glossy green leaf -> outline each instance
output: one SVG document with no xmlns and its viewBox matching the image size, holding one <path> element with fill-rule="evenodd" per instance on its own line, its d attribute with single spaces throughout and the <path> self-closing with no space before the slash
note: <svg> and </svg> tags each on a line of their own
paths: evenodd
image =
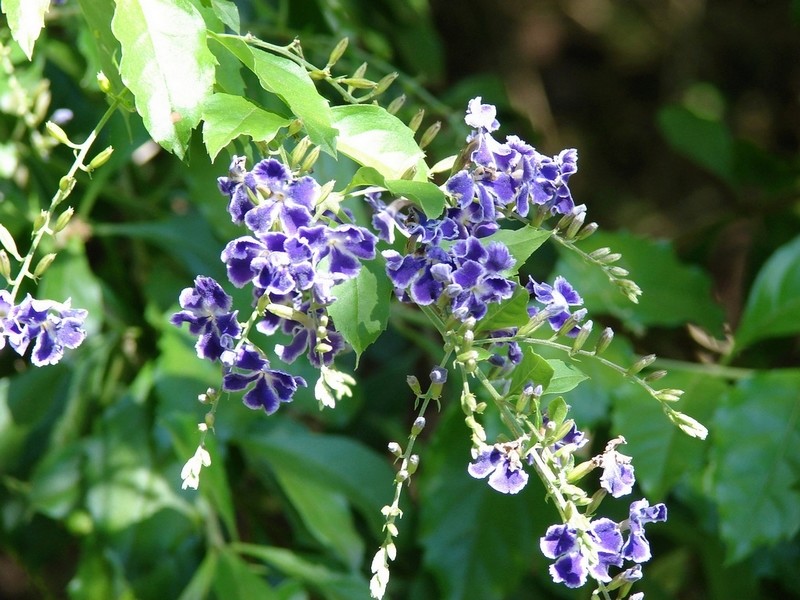
<svg viewBox="0 0 800 600">
<path fill-rule="evenodd" d="M 264 89 L 277 95 L 290 109 L 294 115 L 302 121 L 311 141 L 330 154 L 335 154 L 336 142 L 336 131 L 332 126 L 332 113 L 327 100 L 320 95 L 305 69 L 289 59 L 266 52 L 249 46 L 240 38 L 225 36 L 214 36 L 217 40 L 246 66 L 255 73 Z"/>
<path fill-rule="evenodd" d="M 578 368 L 559 359 L 546 359 L 553 370 L 553 374 L 548 385 L 545 389 L 545 393 L 550 394 L 564 394 L 574 389 L 583 381 L 588 377 Z"/>
<path fill-rule="evenodd" d="M 387 179 L 376 169 L 372 167 L 361 167 L 352 178 L 348 186 L 348 190 L 361 186 L 379 186 L 385 188 L 395 195 L 407 198 L 419 206 L 429 218 L 438 218 L 444 209 L 446 200 L 444 192 L 436 185 L 428 181 L 401 179 Z"/>
<path fill-rule="evenodd" d="M 523 359 L 515 368 L 512 375 L 509 391 L 509 395 L 513 395 L 519 392 L 529 381 L 536 385 L 540 385 L 546 390 L 555 372 L 549 362 L 536 353 L 533 346 L 529 344 L 522 343 L 521 347 Z"/>
<path fill-rule="evenodd" d="M 375 532 L 379 531 L 382 521 L 380 509 L 386 502 L 386 496 L 380 482 L 392 481 L 394 475 L 387 462 L 371 450 L 357 442 L 342 436 L 314 434 L 299 426 L 283 421 L 279 426 L 260 436 L 251 434 L 239 440 L 246 453 L 247 458 L 260 468 L 274 460 L 284 464 L 302 465 L 304 474 L 310 479 L 344 494 L 361 512 Z M 345 470 L 341 465 L 348 465 Z"/>
<path fill-rule="evenodd" d="M 688 109 L 680 106 L 668 106 L 661 109 L 658 115 L 658 123 L 663 135 L 674 149 L 729 182 L 734 180 L 734 156 L 733 141 L 729 131 L 724 123 L 699 116 Z"/>
<path fill-rule="evenodd" d="M 239 33 L 240 29 L 240 19 L 238 9 L 235 3 L 231 0 L 211 0 L 211 4 L 214 12 L 223 24 L 230 28 L 235 33 Z"/>
<path fill-rule="evenodd" d="M 552 507 L 541 502 L 542 494 L 533 474 L 527 486 L 516 495 L 504 495 L 490 488 L 486 481 L 472 478 L 466 471 L 470 458 L 468 438 L 459 409 L 455 406 L 438 424 L 434 441 L 426 454 L 425 468 L 419 471 L 419 538 L 424 549 L 423 560 L 426 567 L 436 578 L 439 592 L 435 597 L 446 600 L 511 598 L 525 571 L 547 573 L 546 561 L 538 551 L 538 539 L 544 533 L 548 522 L 556 522 L 557 518 Z M 403 521 L 398 539 L 403 539 Z"/>
<path fill-rule="evenodd" d="M 228 549 L 224 549 L 219 554 L 213 585 L 213 589 L 217 598 L 224 598 L 228 600 L 277 600 L 277 594 L 262 576 L 256 574 L 253 566 L 243 560 L 236 554 Z"/>
<path fill-rule="evenodd" d="M 2 0 L 2 12 L 7 16 L 7 22 L 13 38 L 18 43 L 29 60 L 32 59 L 34 45 L 44 27 L 44 17 L 50 5 L 50 0 Z"/>
<path fill-rule="evenodd" d="M 289 120 L 261 108 L 241 97 L 228 94 L 218 93 L 210 97 L 204 106 L 202 118 L 204 122 L 203 127 L 203 137 L 208 153 L 213 161 L 222 148 L 241 135 L 248 135 L 255 141 L 270 142 L 281 128 L 290 124 Z"/>
<path fill-rule="evenodd" d="M 368 582 L 357 573 L 340 573 L 332 570 L 320 562 L 304 558 L 297 553 L 287 549 L 268 546 L 236 543 L 231 545 L 232 549 L 238 552 L 262 561 L 289 576 L 302 581 L 317 590 L 319 594 L 328 600 L 368 600 L 369 596 Z"/>
<path fill-rule="evenodd" d="M 359 357 L 366 348 L 376 340 L 385 329 L 388 321 L 392 287 L 391 282 L 386 275 L 382 260 L 364 261 L 358 276 L 334 287 L 332 293 L 338 299 L 327 309 L 337 328 Z"/>
<path fill-rule="evenodd" d="M 547 230 L 534 228 L 529 226 L 526 226 L 516 230 L 506 230 L 502 229 L 491 235 L 486 238 L 482 238 L 480 242 L 487 243 L 494 241 L 500 242 L 507 246 L 511 254 L 515 258 L 514 272 L 516 272 L 526 263 L 528 259 L 550 236 L 551 232 Z"/>
<path fill-rule="evenodd" d="M 337 142 L 337 149 L 361 165 L 374 168 L 387 180 L 403 179 L 409 170 L 414 170 L 414 176 L 409 178 L 423 181 L 427 180 L 428 170 L 424 160 L 424 154 L 415 141 L 413 133 L 404 123 L 381 107 L 374 105 L 346 105 L 333 108 L 333 124 L 339 131 Z"/>
<path fill-rule="evenodd" d="M 776 251 L 762 267 L 752 287 L 738 328 L 735 336 L 736 346 L 740 350 L 756 341 L 773 337 L 792 335 L 800 332 L 800 255 L 800 235 Z"/>
<path fill-rule="evenodd" d="M 363 558 L 364 545 L 354 525 L 351 512 L 345 496 L 326 485 L 308 477 L 305 472 L 298 470 L 296 462 L 279 454 L 270 457 L 270 465 L 283 491 L 311 534 L 326 547 L 331 549 L 336 557 L 344 561 L 351 570 L 356 570 L 360 565 Z"/>
<path fill-rule="evenodd" d="M 659 403 L 638 387 L 626 386 L 615 390 L 612 435 L 623 434 L 628 444 L 620 448 L 620 452 L 632 456 L 637 481 L 649 498 L 663 498 L 674 485 L 691 477 L 700 478 L 710 446 L 708 442 L 689 437 L 666 418 Z M 685 394 L 675 408 L 693 417 L 708 426 L 714 409 L 727 390 L 724 380 L 699 372 L 671 368 L 668 375 L 654 384 L 658 388 L 675 388 L 684 390 Z"/>
<path fill-rule="evenodd" d="M 112 23 L 112 30 L 122 47 L 120 70 L 124 83 L 134 94 L 136 107 L 153 139 L 166 149 L 182 158 L 186 151 L 191 131 L 200 121 L 203 105 L 213 89 L 215 60 L 206 44 L 206 26 L 201 16 L 188 0 L 119 0 Z"/>
<path fill-rule="evenodd" d="M 713 301 L 709 276 L 695 266 L 683 264 L 678 260 L 669 242 L 650 240 L 625 233 L 597 232 L 579 245 L 587 252 L 603 247 L 610 247 L 612 251 L 621 253 L 623 257 L 617 264 L 629 270 L 630 277 L 644 290 L 637 306 L 629 302 L 598 268 L 586 263 L 573 252 L 563 251 L 554 272 L 562 275 L 574 285 L 583 298 L 590 314 L 608 313 L 624 321 L 632 328 L 663 326 L 673 327 L 693 323 L 721 335 L 723 320 L 722 309 Z"/>
<path fill-rule="evenodd" d="M 499 303 L 491 303 L 488 307 L 487 313 L 477 324 L 475 330 L 476 334 L 483 332 L 512 327 L 518 327 L 525 323 L 529 320 L 527 309 L 529 301 L 529 294 L 522 286 L 518 285 L 510 298 Z"/>
<path fill-rule="evenodd" d="M 726 543 L 728 561 L 739 561 L 752 554 L 758 547 L 792 539 L 800 529 L 800 424 L 800 369 L 760 373 L 739 383 L 716 413 L 710 428 L 713 435 L 715 464 L 713 489 L 719 508 L 721 536 Z"/>
</svg>

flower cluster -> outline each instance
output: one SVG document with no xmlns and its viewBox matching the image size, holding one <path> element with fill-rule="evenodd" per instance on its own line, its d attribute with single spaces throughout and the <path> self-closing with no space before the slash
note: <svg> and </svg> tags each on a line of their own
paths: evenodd
<svg viewBox="0 0 800 600">
<path fill-rule="evenodd" d="M 36 366 L 52 365 L 58 363 L 62 358 L 66 348 L 73 349 L 79 346 L 87 336 L 83 326 L 88 313 L 86 310 L 72 308 L 70 298 L 62 303 L 49 300 L 37 300 L 28 295 L 23 301 L 15 305 L 12 300 L 11 295 L 7 290 L 0 290 L 0 349 L 8 343 L 18 354 L 23 356 L 32 342 L 31 362 Z"/>
<path fill-rule="evenodd" d="M 470 102 L 465 120 L 474 130 L 467 139 L 469 166 L 453 174 L 443 186 L 453 204 L 440 219 L 429 218 L 402 197 L 387 206 L 376 194 L 367 198 L 374 212 L 373 225 L 381 238 L 391 243 L 397 231 L 421 244 L 419 250 L 405 255 L 393 250 L 384 251 L 387 273 L 400 300 L 426 306 L 444 299 L 453 315 L 462 321 L 472 317 L 480 319 L 487 313 L 488 305 L 510 298 L 517 284 L 508 275 L 515 263 L 508 248 L 498 241 L 481 241 L 498 230 L 503 218 L 527 217 L 533 206 L 548 214 L 570 214 L 575 208 L 568 185 L 569 177 L 577 170 L 575 150 L 567 150 L 554 157 L 544 156 L 515 136 L 509 136 L 503 144 L 491 135 L 499 127 L 494 106 L 482 104 L 479 96 Z M 574 298 L 564 298 L 564 310 L 551 316 L 555 320 L 568 313 Z"/>
<path fill-rule="evenodd" d="M 227 176 L 218 179 L 219 190 L 228 198 L 227 209 L 233 222 L 246 227 L 249 233 L 228 242 L 221 253 L 229 281 L 239 289 L 251 285 L 256 315 L 255 329 L 268 336 L 281 331 L 290 338 L 289 344 L 275 344 L 274 353 L 285 363 L 292 363 L 304 352 L 311 363 L 321 369 L 320 381 L 314 386 L 321 405 L 332 406 L 337 398 L 348 393 L 352 379 L 331 368 L 336 355 L 345 348 L 345 342 L 325 310 L 335 300 L 333 286 L 358 276 L 363 260 L 374 259 L 377 237 L 366 228 L 343 222 L 333 214 L 316 212 L 322 193 L 320 185 L 310 176 L 295 177 L 287 166 L 273 158 L 264 159 L 247 172 L 244 157 L 234 157 Z M 214 279 L 201 276 L 196 279 L 194 287 L 183 290 L 180 296 L 181 310 L 171 317 L 174 325 L 188 323 L 190 332 L 197 337 L 196 349 L 198 357 L 223 363 L 224 370 L 222 389 L 228 391 L 247 390 L 242 399 L 247 406 L 273 413 L 282 403 L 291 401 L 298 387 L 307 385 L 303 379 L 272 368 L 263 352 L 247 339 L 251 322 L 246 329 L 237 321 L 237 311 L 231 311 L 232 299 Z"/>
</svg>

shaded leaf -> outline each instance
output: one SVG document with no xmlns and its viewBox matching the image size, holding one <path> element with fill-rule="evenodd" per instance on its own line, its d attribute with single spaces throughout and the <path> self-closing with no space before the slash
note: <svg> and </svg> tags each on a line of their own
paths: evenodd
<svg viewBox="0 0 800 600">
<path fill-rule="evenodd" d="M 217 93 L 210 97 L 204 105 L 202 118 L 204 122 L 203 129 L 203 139 L 212 161 L 214 160 L 222 148 L 241 135 L 248 135 L 255 141 L 270 142 L 282 127 L 286 127 L 291 121 L 267 111 L 239 96 L 221 93 Z"/>
<path fill-rule="evenodd" d="M 363 262 L 358 276 L 335 286 L 332 293 L 338 298 L 327 310 L 333 320 L 336 328 L 353 348 L 359 357 L 366 348 L 376 340 L 385 329 L 388 321 L 390 304 L 392 293 L 392 285 L 385 273 L 382 259 Z"/>
<path fill-rule="evenodd" d="M 484 332 L 512 327 L 518 327 L 525 323 L 529 320 L 527 309 L 529 301 L 529 295 L 523 286 L 517 285 L 511 298 L 498 303 L 493 303 L 489 304 L 487 314 L 476 324 L 475 333 Z"/>
<path fill-rule="evenodd" d="M 800 332 L 800 259 L 800 235 L 780 248 L 770 257 L 761 269 L 754 282 L 735 336 L 736 346 L 739 350 L 756 341 L 772 337 L 791 335 Z"/>
<path fill-rule="evenodd" d="M 217 598 L 223 598 L 227 600 L 251 600 L 255 599 L 272 600 L 278 597 L 276 593 L 265 579 L 255 574 L 253 567 L 248 563 L 242 560 L 237 554 L 226 548 L 219 553 L 213 585 L 213 589 Z"/>
<path fill-rule="evenodd" d="M 521 391 L 523 387 L 530 381 L 535 385 L 541 385 L 546 390 L 555 372 L 549 362 L 536 353 L 531 345 L 523 343 L 521 345 L 523 359 L 514 369 L 509 390 L 509 396 L 513 395 Z"/>
<path fill-rule="evenodd" d="M 481 243 L 488 243 L 492 241 L 500 242 L 507 246 L 511 254 L 515 258 L 514 272 L 517 272 L 526 263 L 528 259 L 550 236 L 551 232 L 547 230 L 534 228 L 529 226 L 526 226 L 516 230 L 506 230 L 502 229 L 487 237 L 481 239 Z"/>
<path fill-rule="evenodd" d="M 739 561 L 752 554 L 758 547 L 792 539 L 800 529 L 800 426 L 800 370 L 786 370 L 761 373 L 739 383 L 715 414 L 711 429 L 713 434 L 715 470 L 713 488 L 719 507 L 721 536 L 727 545 L 727 559 L 732 562 Z"/>
<path fill-rule="evenodd" d="M 202 17 L 188 0 L 119 0 L 112 22 L 112 30 L 122 47 L 120 70 L 124 84 L 134 93 L 136 107 L 153 139 L 166 149 L 183 159 L 191 131 L 199 122 L 204 102 L 211 93 L 214 77 L 215 60 L 206 43 L 206 27 Z"/>
<path fill-rule="evenodd" d="M 545 387 L 545 393 L 550 394 L 562 394 L 570 391 L 577 387 L 580 383 L 588 378 L 580 369 L 559 359 L 546 359 L 553 370 L 553 375 L 549 381 L 549 385 Z"/>
</svg>

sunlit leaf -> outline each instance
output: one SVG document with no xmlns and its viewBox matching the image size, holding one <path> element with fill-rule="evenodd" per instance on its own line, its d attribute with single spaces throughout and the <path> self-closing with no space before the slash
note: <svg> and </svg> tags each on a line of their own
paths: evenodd
<svg viewBox="0 0 800 600">
<path fill-rule="evenodd" d="M 205 100 L 210 95 L 214 79 L 215 60 L 206 44 L 206 27 L 202 17 L 188 0 L 119 0 L 112 23 L 112 30 L 122 47 L 120 70 L 124 84 L 134 93 L 136 107 L 153 139 L 165 148 L 182 158 L 185 153 L 191 131 L 199 122 Z"/>
<path fill-rule="evenodd" d="M 50 5 L 50 0 L 2 0 L 2 11 L 7 17 L 7 21 L 13 38 L 18 43 L 30 61 L 32 57 L 34 45 L 44 27 L 44 17 Z"/>
</svg>

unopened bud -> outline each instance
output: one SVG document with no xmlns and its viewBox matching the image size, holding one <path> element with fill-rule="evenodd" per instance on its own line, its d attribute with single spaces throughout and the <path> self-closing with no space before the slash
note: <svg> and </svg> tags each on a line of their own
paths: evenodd
<svg viewBox="0 0 800 600">
<path fill-rule="evenodd" d="M 101 71 L 97 73 L 97 80 L 99 88 L 102 92 L 108 94 L 111 90 L 111 83 L 107 76 Z"/>
<path fill-rule="evenodd" d="M 399 443 L 393 441 L 388 444 L 388 449 L 394 456 L 399 458 L 403 453 L 402 449 Z"/>
<path fill-rule="evenodd" d="M 60 178 L 59 185 L 59 190 L 62 192 L 67 192 L 71 190 L 74 186 L 76 181 L 74 177 L 68 176 L 66 175 Z"/>
<path fill-rule="evenodd" d="M 404 482 L 408 479 L 409 475 L 409 474 L 408 470 L 404 469 L 400 469 L 396 475 L 394 481 L 396 483 L 400 483 Z"/>
<path fill-rule="evenodd" d="M 60 214 L 53 229 L 54 233 L 60 232 L 64 229 L 71 219 L 74 213 L 74 209 L 71 207 L 69 207 Z"/>
<path fill-rule="evenodd" d="M 477 403 L 474 395 L 470 392 L 464 392 L 461 396 L 461 403 L 462 409 L 466 415 L 470 415 L 475 412 Z"/>
<path fill-rule="evenodd" d="M 628 276 L 630 273 L 628 270 L 618 266 L 613 266 L 607 269 L 609 274 L 615 277 L 620 278 Z"/>
<path fill-rule="evenodd" d="M 366 62 L 363 62 L 354 72 L 352 76 L 354 78 L 363 78 L 366 72 L 368 65 Z"/>
<path fill-rule="evenodd" d="M 45 123 L 45 127 L 49 134 L 60 143 L 74 148 L 74 145 L 69 139 L 66 133 L 60 126 L 50 120 Z"/>
<path fill-rule="evenodd" d="M 47 222 L 49 217 L 49 214 L 47 210 L 42 209 L 39 213 L 34 219 L 33 228 L 33 232 L 37 232 L 43 228 Z"/>
<path fill-rule="evenodd" d="M 439 132 L 441 128 L 441 121 L 437 121 L 428 127 L 420 138 L 419 147 L 424 149 L 426 147 L 434 140 L 436 136 Z"/>
<path fill-rule="evenodd" d="M 307 72 L 310 78 L 315 81 L 321 81 L 326 79 L 330 74 L 327 70 L 319 69 L 312 69 Z"/>
<path fill-rule="evenodd" d="M 337 63 L 343 55 L 347 48 L 349 43 L 349 40 L 346 36 L 339 41 L 331 52 L 328 59 L 327 66 L 329 68 Z"/>
<path fill-rule="evenodd" d="M 11 275 L 11 267 L 10 260 L 7 253 L 4 249 L 0 249 L 0 273 L 6 280 L 10 282 L 12 278 Z"/>
<path fill-rule="evenodd" d="M 287 128 L 287 132 L 290 137 L 298 134 L 303 128 L 303 124 L 301 120 L 295 119 L 289 124 Z"/>
<path fill-rule="evenodd" d="M 417 378 L 412 375 L 408 375 L 406 378 L 407 385 L 409 386 L 414 394 L 418 396 L 422 396 L 422 392 L 420 384 Z"/>
<path fill-rule="evenodd" d="M 209 412 L 205 415 L 204 419 L 204 423 L 208 428 L 213 430 L 215 422 L 215 415 L 213 412 Z"/>
<path fill-rule="evenodd" d="M 601 334 L 594 351 L 596 355 L 599 355 L 607 349 L 613 339 L 614 335 L 613 331 L 610 327 L 606 327 Z"/>
<path fill-rule="evenodd" d="M 328 343 L 323 341 L 319 341 L 315 347 L 315 352 L 319 354 L 326 354 L 332 351 L 333 347 Z"/>
<path fill-rule="evenodd" d="M 300 166 L 300 172 L 310 172 L 315 164 L 319 158 L 320 154 L 320 147 L 316 146 L 308 153 L 305 159 Z"/>
<path fill-rule="evenodd" d="M 609 265 L 621 259 L 622 255 L 619 253 L 609 253 L 602 257 L 599 261 L 603 264 Z"/>
<path fill-rule="evenodd" d="M 411 131 L 416 133 L 420 126 L 425 115 L 425 109 L 419 109 L 409 122 L 408 126 Z"/>
<path fill-rule="evenodd" d="M 682 396 L 684 394 L 684 390 L 671 388 L 665 388 L 655 392 L 655 396 L 658 400 L 666 402 L 675 402 L 679 400 Z"/>
<path fill-rule="evenodd" d="M 338 79 L 339 83 L 343 84 L 351 88 L 360 89 L 373 89 L 376 87 L 376 83 L 368 79 L 361 77 L 346 77 L 344 78 Z"/>
<path fill-rule="evenodd" d="M 643 357 L 631 366 L 626 372 L 627 376 L 635 375 L 653 363 L 656 359 L 656 354 L 651 354 Z"/>
<path fill-rule="evenodd" d="M 432 383 L 443 384 L 447 381 L 448 372 L 445 368 L 437 366 L 433 368 L 430 374 L 430 378 Z"/>
<path fill-rule="evenodd" d="M 593 327 L 593 323 L 590 319 L 582 326 L 576 337 L 572 347 L 572 352 L 578 352 L 584 345 L 588 338 L 591 333 Z"/>
<path fill-rule="evenodd" d="M 95 170 L 105 164 L 110 158 L 113 152 L 113 146 L 108 146 L 92 159 L 86 169 L 91 172 L 91 171 Z"/>
<path fill-rule="evenodd" d="M 576 217 L 575 213 L 568 213 L 563 215 L 556 225 L 554 229 L 557 230 L 563 230 L 567 229 L 572 222 Z"/>
<path fill-rule="evenodd" d="M 413 454 L 408 458 L 407 469 L 409 475 L 413 475 L 417 471 L 419 464 L 420 458 L 418 454 Z"/>
<path fill-rule="evenodd" d="M 585 239 L 589 237 L 597 231 L 599 227 L 596 222 L 590 222 L 577 233 L 575 237 L 575 241 L 580 241 Z"/>
<path fill-rule="evenodd" d="M 643 378 L 645 382 L 653 382 L 663 378 L 663 377 L 667 375 L 667 370 L 658 370 L 654 371 Z"/>
<path fill-rule="evenodd" d="M 292 165 L 298 165 L 302 160 L 305 156 L 311 145 L 310 137 L 306 136 L 300 140 L 290 154 L 289 158 Z"/>
<path fill-rule="evenodd" d="M 376 85 L 374 90 L 374 94 L 377 95 L 384 93 L 398 77 L 398 72 L 393 72 L 388 74 L 379 80 Z"/>
<path fill-rule="evenodd" d="M 567 481 L 570 483 L 574 483 L 580 480 L 593 470 L 599 465 L 594 460 L 588 460 L 576 466 L 567 473 Z"/>
<path fill-rule="evenodd" d="M 406 95 L 402 94 L 390 102 L 386 109 L 390 114 L 395 115 L 405 103 L 406 99 Z"/>
<path fill-rule="evenodd" d="M 45 255 L 44 255 L 37 265 L 34 270 L 33 277 L 38 279 L 47 270 L 57 256 L 55 253 L 50 253 Z"/>
<path fill-rule="evenodd" d="M 416 418 L 411 428 L 411 435 L 416 436 L 420 434 L 424 428 L 426 424 L 426 419 L 420 416 Z"/>
<path fill-rule="evenodd" d="M 581 212 L 574 217 L 572 221 L 569 225 L 565 233 L 565 238 L 569 240 L 574 239 L 579 229 L 583 226 L 585 218 L 585 212 Z"/>
<path fill-rule="evenodd" d="M 604 257 L 610 254 L 611 250 L 607 247 L 602 247 L 593 251 L 588 254 L 589 258 L 598 261 Z"/>
</svg>

